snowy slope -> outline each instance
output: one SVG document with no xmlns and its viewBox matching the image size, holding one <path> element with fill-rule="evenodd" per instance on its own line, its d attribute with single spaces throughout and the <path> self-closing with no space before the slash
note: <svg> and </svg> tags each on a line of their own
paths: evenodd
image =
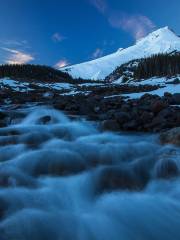
<svg viewBox="0 0 180 240">
<path fill-rule="evenodd" d="M 169 53 L 175 51 L 180 51 L 180 38 L 173 32 L 167 27 L 165 27 L 151 33 L 146 37 L 140 40 L 134 45 L 128 48 L 124 49 L 120 49 L 116 52 L 110 55 L 91 61 L 83 63 L 60 69 L 61 70 L 66 71 L 75 78 L 80 77 L 86 79 L 102 80 L 111 73 L 119 66 L 134 59 L 137 59 L 149 56 L 153 54 L 162 53 Z"/>
</svg>

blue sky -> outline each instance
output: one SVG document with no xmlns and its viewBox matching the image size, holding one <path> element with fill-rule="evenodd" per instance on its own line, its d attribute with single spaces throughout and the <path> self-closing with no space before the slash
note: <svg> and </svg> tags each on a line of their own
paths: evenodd
<svg viewBox="0 0 180 240">
<path fill-rule="evenodd" d="M 153 30 L 167 25 L 178 33 L 180 33 L 180 17 L 179 13 L 180 5 L 180 0 L 153 0 L 149 1 L 141 0 L 0 0 L 0 63 L 33 63 L 62 66 L 66 64 L 73 64 L 93 59 L 110 53 L 115 51 L 121 47 L 126 47 Z"/>
</svg>

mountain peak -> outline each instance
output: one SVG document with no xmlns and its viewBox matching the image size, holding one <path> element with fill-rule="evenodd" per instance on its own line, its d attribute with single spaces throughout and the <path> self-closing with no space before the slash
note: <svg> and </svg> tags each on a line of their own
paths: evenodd
<svg viewBox="0 0 180 240">
<path fill-rule="evenodd" d="M 173 40 L 177 40 L 177 38 L 179 38 L 174 31 L 167 26 L 166 27 L 160 28 L 150 33 L 145 37 L 140 39 L 137 43 L 143 41 L 148 40 L 146 39 L 153 41 L 158 40 L 156 39 L 165 40 L 169 40 L 169 41 Z"/>
<path fill-rule="evenodd" d="M 180 52 L 180 38 L 167 26 L 154 31 L 145 37 L 139 40 L 136 44 L 125 49 L 120 49 L 114 53 L 98 59 L 80 64 L 75 65 L 61 69 L 62 70 L 67 72 L 71 75 L 76 78 L 80 78 L 97 80 L 102 80 L 111 73 L 118 67 L 125 63 L 133 60 L 151 56 L 151 55 L 156 54 L 163 53 Z"/>
<path fill-rule="evenodd" d="M 149 35 L 157 35 L 157 34 L 161 35 L 164 34 L 162 35 L 167 34 L 171 34 L 176 35 L 174 31 L 170 28 L 168 27 L 170 26 L 167 26 L 160 28 L 150 33 Z"/>
</svg>

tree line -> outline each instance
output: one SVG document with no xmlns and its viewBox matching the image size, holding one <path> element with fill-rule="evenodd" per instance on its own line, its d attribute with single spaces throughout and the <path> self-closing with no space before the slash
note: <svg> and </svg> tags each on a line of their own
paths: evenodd
<svg viewBox="0 0 180 240">
<path fill-rule="evenodd" d="M 137 79 L 145 79 L 150 78 L 155 76 L 162 77 L 169 76 L 174 76 L 178 74 L 180 74 L 180 54 L 177 53 L 173 55 L 167 54 L 157 54 L 147 58 L 141 59 L 140 62 L 134 72 L 134 78 Z"/>
<path fill-rule="evenodd" d="M 5 78 L 7 77 L 19 80 L 34 80 L 46 82 L 55 82 L 59 81 L 62 82 L 74 82 L 74 81 L 71 76 L 67 73 L 62 72 L 51 67 L 46 66 L 42 65 L 22 64 L 23 65 L 15 64 L 11 65 L 7 64 L 3 65 L 0 65 L 0 78 Z"/>
</svg>

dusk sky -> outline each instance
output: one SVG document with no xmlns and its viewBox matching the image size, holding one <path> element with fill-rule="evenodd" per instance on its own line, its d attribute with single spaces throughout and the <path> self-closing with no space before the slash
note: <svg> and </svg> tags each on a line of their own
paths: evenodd
<svg viewBox="0 0 180 240">
<path fill-rule="evenodd" d="M 167 25 L 179 34 L 180 30 L 178 26 L 180 19 L 179 11 L 180 9 L 180 0 L 153 0 L 149 1 L 141 0 L 50 0 L 0 0 L 0 63 L 33 63 L 44 64 L 54 66 L 62 66 L 68 64 L 73 64 L 97 58 L 113 52 L 122 47 L 126 47 L 132 44 L 138 39 L 144 36 L 148 33 L 156 29 Z"/>
</svg>

